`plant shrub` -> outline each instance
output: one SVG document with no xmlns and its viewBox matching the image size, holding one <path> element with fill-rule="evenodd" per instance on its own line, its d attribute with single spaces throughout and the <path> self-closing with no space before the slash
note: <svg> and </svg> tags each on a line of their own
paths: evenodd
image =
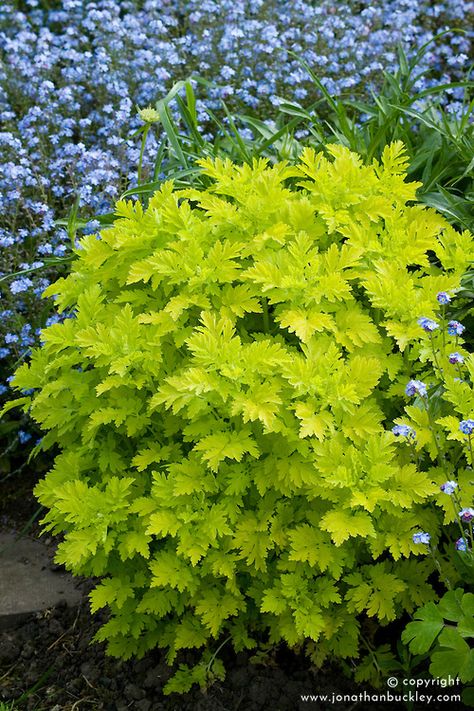
<svg viewBox="0 0 474 711">
<path fill-rule="evenodd" d="M 405 182 L 406 159 L 400 142 L 385 149 L 381 163 L 366 165 L 345 147 L 328 145 L 329 158 L 306 148 L 297 167 L 255 161 L 252 167 L 234 165 L 229 161 L 201 161 L 204 172 L 215 181 L 206 191 L 175 190 L 169 181 L 152 197 L 146 210 L 138 203 L 119 201 L 114 226 L 82 239 L 70 274 L 47 289 L 66 319 L 43 330 L 42 345 L 15 374 L 14 388 L 35 390 L 19 402 L 46 432 L 40 447 L 60 446 L 53 468 L 35 489 L 39 501 L 50 510 L 43 520 L 47 530 L 64 534 L 56 558 L 75 574 L 103 577 L 91 595 L 92 611 L 108 604 L 112 616 L 97 635 L 114 655 L 129 658 L 157 645 L 167 648 L 170 663 L 181 648 L 201 648 L 225 633 L 237 650 L 251 647 L 268 634 L 270 642 L 304 643 L 314 661 L 357 656 L 361 619 L 370 616 L 382 625 L 434 598 L 431 560 L 414 558 L 413 534 L 420 526 L 436 540 L 442 525 L 441 511 L 427 504 L 439 495 L 436 466 L 420 471 L 390 429 L 404 407 L 406 382 L 432 369 L 416 318 L 433 317 L 437 292 L 457 290 L 472 253 L 472 235 L 458 233 L 435 211 L 413 203 L 418 184 Z"/>
</svg>

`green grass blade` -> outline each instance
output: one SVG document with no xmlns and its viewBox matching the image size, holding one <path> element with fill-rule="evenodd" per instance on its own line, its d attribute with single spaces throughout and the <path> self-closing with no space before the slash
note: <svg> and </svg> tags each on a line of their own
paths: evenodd
<svg viewBox="0 0 474 711">
<path fill-rule="evenodd" d="M 159 111 L 162 124 L 168 139 L 178 159 L 185 169 L 189 167 L 187 159 L 182 149 L 178 131 L 167 106 L 163 104 L 159 109 L 157 105 L 157 110 Z"/>
<path fill-rule="evenodd" d="M 163 139 L 160 143 L 155 159 L 154 163 L 153 176 L 153 181 L 158 181 L 158 176 L 162 171 L 163 162 L 165 154 L 166 148 L 166 143 Z"/>
</svg>

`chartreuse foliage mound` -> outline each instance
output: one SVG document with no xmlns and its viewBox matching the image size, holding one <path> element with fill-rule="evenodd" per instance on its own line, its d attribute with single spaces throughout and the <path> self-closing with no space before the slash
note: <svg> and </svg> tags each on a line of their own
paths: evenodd
<svg viewBox="0 0 474 711">
<path fill-rule="evenodd" d="M 403 146 L 399 142 L 385 149 L 381 163 L 364 166 L 358 156 L 337 145 L 328 146 L 329 158 L 306 149 L 297 167 L 255 161 L 252 167 L 203 160 L 202 169 L 213 181 L 208 190 L 176 190 L 166 182 L 144 210 L 139 203 L 119 202 L 114 227 L 82 240 L 71 274 L 47 290 L 70 318 L 43 330 L 43 344 L 16 373 L 14 386 L 35 391 L 21 402 L 46 432 L 41 446 L 60 445 L 54 467 L 36 489 L 38 500 L 49 509 L 44 521 L 48 529 L 65 535 L 56 558 L 75 573 L 103 577 L 91 596 L 92 610 L 108 605 L 112 616 L 98 634 L 112 654 L 129 658 L 157 645 L 167 648 L 170 662 L 181 648 L 217 648 L 217 638 L 229 638 L 235 649 L 253 647 L 256 641 L 304 643 L 315 661 L 357 656 L 361 620 L 368 615 L 383 624 L 435 597 L 427 578 L 433 569 L 430 560 L 416 558 L 412 535 L 420 526 L 436 535 L 443 517 L 429 504 L 438 490 L 429 471 L 419 471 L 389 429 L 404 407 L 404 384 L 424 367 L 413 365 L 419 354 L 418 316 L 432 314 L 437 292 L 457 289 L 472 254 L 472 236 L 457 233 L 438 213 L 413 203 L 417 184 L 405 182 Z M 180 676 L 167 690 L 186 687 Z M 210 663 L 194 678 L 206 676 Z"/>
</svg>

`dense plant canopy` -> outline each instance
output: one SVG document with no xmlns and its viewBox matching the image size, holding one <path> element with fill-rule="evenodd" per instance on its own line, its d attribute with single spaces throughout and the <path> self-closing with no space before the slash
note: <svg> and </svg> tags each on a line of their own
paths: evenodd
<svg viewBox="0 0 474 711">
<path fill-rule="evenodd" d="M 307 641 L 314 661 L 358 655 L 361 614 L 375 618 L 382 625 L 434 598 L 431 560 L 414 558 L 413 533 L 420 527 L 439 538 L 443 518 L 441 509 L 426 504 L 438 500 L 442 473 L 431 458 L 420 468 L 390 429 L 404 409 L 406 383 L 433 369 L 419 317 L 433 318 L 437 293 L 457 291 L 472 254 L 473 236 L 457 232 L 435 211 L 413 203 L 417 184 L 406 182 L 404 147 L 397 142 L 384 150 L 382 161 L 364 165 L 357 155 L 338 145 L 328 145 L 328 156 L 305 149 L 297 166 L 256 161 L 251 166 L 206 160 L 201 165 L 213 182 L 207 190 L 177 190 L 167 181 L 144 209 L 139 202 L 119 201 L 114 226 L 82 239 L 70 275 L 48 288 L 66 319 L 43 330 L 42 345 L 15 374 L 14 388 L 33 391 L 20 402 L 46 432 L 40 447 L 60 446 L 53 468 L 35 491 L 41 503 L 49 509 L 44 520 L 49 530 L 65 534 L 56 558 L 75 573 L 104 577 L 91 595 L 93 611 L 107 604 L 113 615 L 99 633 L 112 654 L 128 657 L 158 645 L 168 647 L 170 661 L 181 648 L 202 647 L 225 632 L 236 649 L 250 647 L 265 634 L 293 645 Z M 457 365 L 446 363 L 453 380 Z"/>
</svg>

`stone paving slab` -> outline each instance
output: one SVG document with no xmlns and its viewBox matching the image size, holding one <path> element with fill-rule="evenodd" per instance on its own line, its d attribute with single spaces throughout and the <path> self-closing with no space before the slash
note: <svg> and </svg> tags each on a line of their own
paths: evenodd
<svg viewBox="0 0 474 711">
<path fill-rule="evenodd" d="M 54 570 L 47 547 L 39 541 L 26 537 L 16 539 L 15 535 L 8 533 L 0 533 L 0 629 L 4 629 L 20 622 L 29 614 L 47 609 L 63 601 L 72 606 L 78 603 L 81 598 L 80 583 L 64 570 Z"/>
</svg>

